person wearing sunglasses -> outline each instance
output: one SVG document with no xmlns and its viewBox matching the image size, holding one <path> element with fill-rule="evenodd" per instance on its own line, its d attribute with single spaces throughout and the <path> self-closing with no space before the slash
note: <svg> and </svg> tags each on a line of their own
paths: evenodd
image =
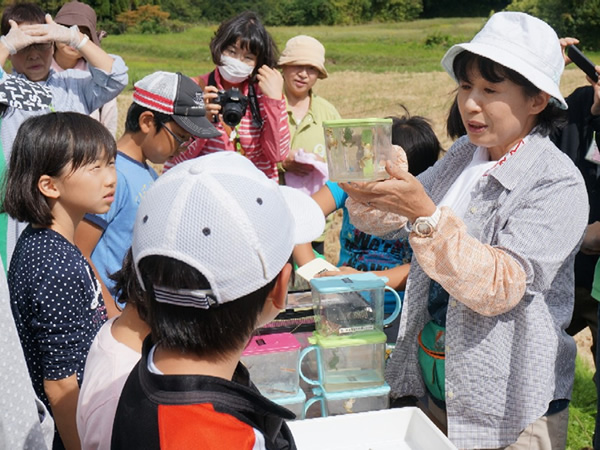
<svg viewBox="0 0 600 450">
<path fill-rule="evenodd" d="M 114 202 L 107 213 L 99 215 L 87 215 L 77 229 L 75 242 L 85 256 L 91 259 L 99 277 L 104 284 L 103 296 L 106 304 L 110 305 L 109 316 L 118 314 L 118 309 L 110 297 L 115 298 L 115 282 L 108 276 L 120 269 L 125 255 L 131 244 L 134 222 L 139 202 L 158 175 L 148 163 L 159 166 L 181 153 L 186 148 L 192 137 L 207 138 L 217 137 L 219 133 L 205 116 L 205 107 L 202 89 L 189 78 L 181 74 L 158 71 L 143 78 L 134 85 L 133 101 L 127 113 L 124 134 L 118 139 L 116 165 L 118 179 Z"/>
</svg>

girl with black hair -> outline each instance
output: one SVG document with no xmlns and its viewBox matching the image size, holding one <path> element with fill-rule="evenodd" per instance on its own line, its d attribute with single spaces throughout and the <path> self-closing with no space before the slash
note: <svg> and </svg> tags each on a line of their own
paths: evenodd
<svg viewBox="0 0 600 450">
<path fill-rule="evenodd" d="M 117 178 L 114 163 L 117 148 L 114 139 L 103 125 L 85 114 L 58 112 L 29 118 L 21 125 L 15 139 L 5 184 L 3 210 L 16 220 L 30 223 L 18 239 L 8 271 L 8 282 L 12 312 L 36 395 L 43 401 L 53 417 L 57 428 L 53 448 L 79 448 L 79 442 L 75 422 L 75 411 L 86 358 L 91 342 L 107 317 L 100 286 L 90 265 L 74 243 L 75 229 L 86 213 L 106 213 L 113 202 Z"/>
<path fill-rule="evenodd" d="M 222 23 L 219 27 L 210 43 L 211 54 L 216 67 L 212 72 L 193 78 L 204 89 L 207 117 L 215 122 L 215 126 L 221 133 L 220 137 L 209 139 L 195 139 L 183 153 L 165 164 L 165 170 L 180 162 L 217 151 L 236 151 L 247 157 L 270 178 L 278 179 L 277 163 L 285 160 L 289 151 L 290 137 L 285 100 L 283 96 L 283 78 L 279 71 L 274 68 L 277 63 L 277 50 L 276 45 L 256 14 L 250 11 L 246 11 Z M 223 106 L 218 101 L 219 91 L 232 92 L 231 89 L 237 89 L 243 96 L 236 106 L 243 112 L 239 123 L 233 124 L 223 120 Z"/>
</svg>

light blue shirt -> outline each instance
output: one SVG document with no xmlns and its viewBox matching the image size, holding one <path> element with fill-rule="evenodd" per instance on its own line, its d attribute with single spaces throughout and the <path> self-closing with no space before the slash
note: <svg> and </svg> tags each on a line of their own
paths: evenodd
<svg viewBox="0 0 600 450">
<path fill-rule="evenodd" d="M 86 215 L 85 219 L 100 227 L 104 230 L 102 235 L 92 254 L 92 260 L 102 280 L 115 298 L 114 283 L 108 276 L 121 269 L 124 257 L 131 245 L 136 214 L 140 202 L 145 193 L 151 186 L 158 176 L 156 172 L 145 163 L 141 163 L 118 151 L 116 160 L 117 184 L 114 201 L 107 213 L 99 215 Z"/>
</svg>

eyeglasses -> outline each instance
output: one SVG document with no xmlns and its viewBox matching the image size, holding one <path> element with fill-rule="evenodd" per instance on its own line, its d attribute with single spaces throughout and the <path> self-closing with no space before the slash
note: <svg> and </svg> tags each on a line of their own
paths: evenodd
<svg viewBox="0 0 600 450">
<path fill-rule="evenodd" d="M 53 45 L 53 43 L 49 42 L 51 43 L 46 43 L 32 44 L 22 49 L 23 52 L 27 52 L 31 50 L 39 51 L 40 52 L 47 51 L 51 49 Z"/>
<path fill-rule="evenodd" d="M 173 138 L 178 144 L 179 149 L 180 148 L 186 148 L 190 145 L 191 141 L 191 138 L 186 141 L 185 141 L 178 136 L 171 130 L 166 126 L 166 123 L 162 123 L 163 127 Z"/>
</svg>

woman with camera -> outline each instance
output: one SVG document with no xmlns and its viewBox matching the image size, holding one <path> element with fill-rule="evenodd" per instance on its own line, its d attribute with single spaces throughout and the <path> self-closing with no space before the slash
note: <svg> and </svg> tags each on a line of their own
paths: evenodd
<svg viewBox="0 0 600 450">
<path fill-rule="evenodd" d="M 277 59 L 277 47 L 255 13 L 246 11 L 221 24 L 210 43 L 212 58 L 217 67 L 211 73 L 193 78 L 203 88 L 207 117 L 213 121 L 222 136 L 210 139 L 195 139 L 183 153 L 165 164 L 165 170 L 180 162 L 217 151 L 237 151 L 249 159 L 270 178 L 278 179 L 277 163 L 285 159 L 289 151 L 290 138 L 285 101 L 283 97 L 283 79 L 278 70 L 274 69 Z"/>
</svg>

